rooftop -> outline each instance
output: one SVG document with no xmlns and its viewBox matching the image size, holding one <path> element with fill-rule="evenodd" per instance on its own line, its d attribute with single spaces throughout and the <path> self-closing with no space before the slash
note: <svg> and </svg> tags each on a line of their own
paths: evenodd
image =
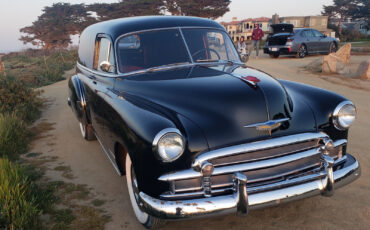
<svg viewBox="0 0 370 230">
<path fill-rule="evenodd" d="M 238 20 L 234 20 L 230 22 L 222 22 L 219 24 L 226 25 L 237 25 L 242 23 L 243 22 L 254 22 L 252 23 L 259 22 L 268 22 L 272 19 L 271 18 L 265 17 L 260 17 L 256 18 L 250 18 L 244 19 L 240 21 Z"/>
</svg>

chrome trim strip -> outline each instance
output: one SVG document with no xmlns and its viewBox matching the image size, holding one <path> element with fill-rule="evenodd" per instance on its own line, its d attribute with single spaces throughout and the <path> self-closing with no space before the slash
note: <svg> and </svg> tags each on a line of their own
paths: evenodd
<svg viewBox="0 0 370 230">
<path fill-rule="evenodd" d="M 215 168 L 212 176 L 217 175 L 226 174 L 236 172 L 241 172 L 271 167 L 280 165 L 295 161 L 316 155 L 321 154 L 320 148 L 313 149 L 304 151 L 298 153 L 270 159 L 251 162 L 231 165 L 216 167 Z M 173 173 L 165 174 L 159 177 L 158 180 L 164 181 L 168 181 L 188 179 L 200 177 L 202 176 L 201 172 L 196 171 L 192 169 L 185 170 L 179 171 Z"/>
<path fill-rule="evenodd" d="M 107 73 L 98 71 L 91 69 L 88 68 L 77 62 L 77 66 L 81 71 L 81 69 L 83 70 L 91 73 L 94 74 L 106 77 L 112 77 L 110 78 L 117 77 L 118 77 L 118 75 L 113 73 Z"/>
<path fill-rule="evenodd" d="M 103 151 L 106 155 L 110 162 L 113 166 L 115 170 L 119 176 L 123 176 L 122 175 L 116 164 L 116 162 L 115 164 L 109 153 L 104 146 L 96 133 L 95 134 L 95 135 Z"/>
<path fill-rule="evenodd" d="M 149 196 L 141 191 L 139 194 L 139 198 L 143 208 L 150 215 L 164 219 L 177 219 L 197 217 L 202 217 L 215 214 L 222 214 L 236 212 L 239 205 L 239 212 L 241 203 L 244 198 L 248 207 L 242 206 L 248 210 L 257 209 L 272 206 L 290 201 L 297 200 L 321 194 L 326 185 L 321 178 L 317 180 L 309 181 L 310 177 L 303 177 L 295 179 L 296 184 L 288 187 L 260 192 L 253 194 L 241 194 L 239 189 L 234 190 L 234 194 L 187 200 L 176 200 L 172 201 L 164 200 L 160 200 Z M 333 176 L 336 188 L 341 187 L 357 179 L 360 175 L 360 167 L 358 161 L 349 155 L 349 158 L 353 158 L 353 163 L 333 172 Z M 304 179 L 309 180 L 306 183 Z M 326 174 L 323 179 L 327 178 Z"/>
<path fill-rule="evenodd" d="M 315 149 L 305 151 L 290 155 L 264 160 L 247 163 L 245 163 L 220 167 L 215 168 L 213 175 L 218 175 L 235 172 L 236 171 L 247 171 L 254 170 L 271 167 L 280 165 L 299 160 L 305 158 L 320 154 L 321 154 L 321 152 L 319 148 Z"/>
<path fill-rule="evenodd" d="M 195 158 L 194 162 L 192 163 L 192 167 L 196 169 L 200 168 L 201 163 L 204 161 L 208 161 L 212 159 L 222 157 L 240 154 L 241 153 L 245 153 L 255 151 L 272 148 L 277 148 L 282 146 L 311 140 L 315 139 L 319 139 L 328 138 L 328 135 L 322 132 L 318 133 L 306 133 L 300 134 L 281 137 L 249 143 L 240 145 L 223 148 L 211 151 L 201 154 Z"/>
<path fill-rule="evenodd" d="M 340 164 L 344 162 L 342 161 L 346 161 L 347 159 L 347 155 L 344 155 L 344 156 L 335 160 L 334 164 L 335 166 Z"/>
<path fill-rule="evenodd" d="M 248 194 L 252 194 L 261 192 L 274 189 L 279 189 L 285 187 L 302 183 L 315 180 L 324 178 L 326 176 L 325 172 L 317 172 L 319 173 L 314 173 L 309 175 L 298 177 L 286 180 L 264 185 L 249 187 L 247 189 Z M 177 198 L 181 197 L 185 198 L 187 197 L 202 196 L 204 195 L 203 191 L 197 191 L 195 192 L 190 192 L 171 194 L 162 194 L 161 197 L 164 198 Z M 230 183 L 226 187 L 218 189 L 212 189 L 212 194 L 217 194 L 226 192 L 232 190 L 232 187 L 233 183 Z M 198 188 L 201 189 L 201 187 Z"/>
<path fill-rule="evenodd" d="M 191 192 L 175 194 L 161 194 L 160 197 L 163 198 L 167 199 L 176 198 L 186 198 L 199 196 L 203 196 L 204 194 L 204 192 L 202 191 L 194 191 L 196 192 Z M 232 191 L 232 188 L 230 187 L 231 188 L 213 189 L 212 190 L 212 195 L 214 195 L 227 192 L 228 191 Z M 201 190 L 201 187 L 200 188 Z"/>
<path fill-rule="evenodd" d="M 347 144 L 347 140 L 345 139 L 340 139 L 338 140 L 333 142 L 334 147 L 337 147 Z"/>
</svg>

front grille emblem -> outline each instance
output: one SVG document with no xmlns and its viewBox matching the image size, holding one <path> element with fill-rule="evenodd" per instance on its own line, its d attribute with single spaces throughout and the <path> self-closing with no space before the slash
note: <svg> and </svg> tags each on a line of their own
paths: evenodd
<svg viewBox="0 0 370 230">
<path fill-rule="evenodd" d="M 282 125 L 282 123 L 287 121 L 290 119 L 288 118 L 282 118 L 284 119 L 270 120 L 266 122 L 258 123 L 245 126 L 243 127 L 248 128 L 255 128 L 260 131 L 268 131 L 271 136 L 272 131 L 278 128 Z"/>
</svg>

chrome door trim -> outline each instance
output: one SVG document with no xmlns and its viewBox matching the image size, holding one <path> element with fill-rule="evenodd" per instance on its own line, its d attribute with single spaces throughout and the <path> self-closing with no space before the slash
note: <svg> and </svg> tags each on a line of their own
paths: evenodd
<svg viewBox="0 0 370 230">
<path fill-rule="evenodd" d="M 104 146 L 99 138 L 99 137 L 95 131 L 94 133 L 103 151 L 106 155 L 110 162 L 113 166 L 115 170 L 119 176 L 123 176 L 122 175 L 118 167 L 114 161 L 111 157 L 110 154 Z"/>
<path fill-rule="evenodd" d="M 108 73 L 102 72 L 88 68 L 89 67 L 84 66 L 78 62 L 77 63 L 77 68 L 78 68 L 91 73 L 94 74 L 99 75 L 105 77 L 112 77 L 110 78 L 118 77 L 118 75 L 113 73 Z"/>
</svg>

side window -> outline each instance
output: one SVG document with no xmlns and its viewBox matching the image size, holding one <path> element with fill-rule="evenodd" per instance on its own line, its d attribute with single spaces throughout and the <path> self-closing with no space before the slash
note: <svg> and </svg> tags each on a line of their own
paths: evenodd
<svg viewBox="0 0 370 230">
<path fill-rule="evenodd" d="M 324 35 L 322 33 L 316 30 L 312 30 L 315 37 L 321 37 Z"/>
<path fill-rule="evenodd" d="M 99 71 L 103 71 L 100 69 L 100 65 L 103 61 L 107 61 L 109 62 L 111 66 L 108 72 L 113 73 L 114 73 L 115 69 L 114 68 L 114 58 L 112 45 L 109 39 L 103 37 L 98 39 L 96 43 L 95 51 L 94 64 L 94 69 L 98 70 Z"/>
<path fill-rule="evenodd" d="M 310 30 L 304 30 L 303 32 L 303 36 L 307 38 L 313 37 L 312 31 Z"/>
</svg>

